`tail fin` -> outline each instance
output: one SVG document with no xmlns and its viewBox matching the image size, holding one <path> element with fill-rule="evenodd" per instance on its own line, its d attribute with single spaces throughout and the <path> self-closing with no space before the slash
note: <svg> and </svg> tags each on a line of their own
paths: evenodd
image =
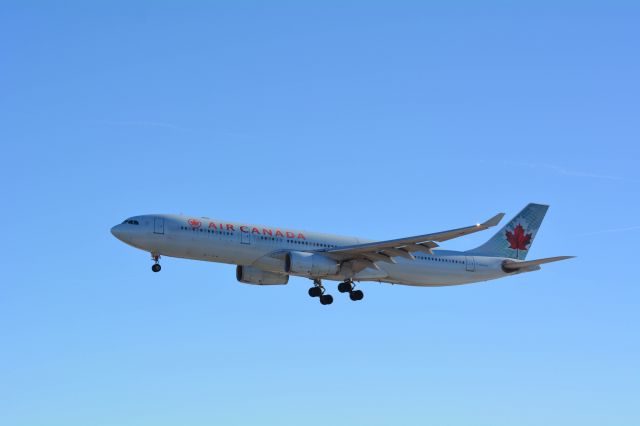
<svg viewBox="0 0 640 426">
<path fill-rule="evenodd" d="M 470 254 L 482 255 L 496 257 L 503 257 L 521 260 L 525 259 L 549 206 L 540 204 L 529 204 L 489 240 L 482 245 L 468 252 Z"/>
</svg>

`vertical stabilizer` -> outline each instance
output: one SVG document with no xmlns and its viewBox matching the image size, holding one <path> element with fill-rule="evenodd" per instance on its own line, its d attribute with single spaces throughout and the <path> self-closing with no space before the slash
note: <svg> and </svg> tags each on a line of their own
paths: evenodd
<svg viewBox="0 0 640 426">
<path fill-rule="evenodd" d="M 468 252 L 471 254 L 498 257 L 503 257 L 521 260 L 525 259 L 541 224 L 548 209 L 549 205 L 536 204 L 529 204 L 489 240 L 482 245 Z"/>
</svg>

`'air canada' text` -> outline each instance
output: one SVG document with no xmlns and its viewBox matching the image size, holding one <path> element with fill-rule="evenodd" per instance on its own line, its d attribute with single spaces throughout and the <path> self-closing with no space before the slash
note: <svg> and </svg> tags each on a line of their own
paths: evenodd
<svg viewBox="0 0 640 426">
<path fill-rule="evenodd" d="M 306 239 L 303 233 L 296 233 L 289 231 L 282 231 L 278 229 L 274 230 L 269 228 L 259 228 L 242 225 L 238 227 L 240 232 L 267 236 L 294 239 Z M 233 224 L 228 224 L 209 222 L 207 228 L 215 230 L 237 232 Z M 186 222 L 193 228 L 201 228 L 203 224 L 199 219 L 190 219 Z"/>
</svg>

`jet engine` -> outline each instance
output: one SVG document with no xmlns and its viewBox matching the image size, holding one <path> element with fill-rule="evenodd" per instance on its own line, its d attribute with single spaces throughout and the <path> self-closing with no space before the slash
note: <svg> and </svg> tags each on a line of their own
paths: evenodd
<svg viewBox="0 0 640 426">
<path fill-rule="evenodd" d="M 236 271 L 236 276 L 238 281 L 246 284 L 263 285 L 283 285 L 288 283 L 289 277 L 288 275 L 269 272 L 250 266 L 246 266 L 238 265 Z"/>
<path fill-rule="evenodd" d="M 337 274 L 340 268 L 339 262 L 318 254 L 312 253 L 294 251 L 287 253 L 285 260 L 285 272 L 300 275 L 315 277 L 319 277 Z"/>
</svg>

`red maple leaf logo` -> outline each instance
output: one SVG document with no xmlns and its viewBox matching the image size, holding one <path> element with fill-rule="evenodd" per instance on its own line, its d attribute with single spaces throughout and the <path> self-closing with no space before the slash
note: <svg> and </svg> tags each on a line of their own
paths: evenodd
<svg viewBox="0 0 640 426">
<path fill-rule="evenodd" d="M 519 224 L 514 228 L 513 232 L 509 231 L 506 232 L 506 237 L 511 249 L 520 250 L 527 250 L 527 246 L 531 243 L 532 234 L 530 233 L 525 235 L 525 232 L 523 226 Z"/>
<path fill-rule="evenodd" d="M 189 219 L 188 222 L 191 226 L 195 228 L 199 228 L 201 226 L 201 222 L 199 220 L 195 219 Z"/>
</svg>

